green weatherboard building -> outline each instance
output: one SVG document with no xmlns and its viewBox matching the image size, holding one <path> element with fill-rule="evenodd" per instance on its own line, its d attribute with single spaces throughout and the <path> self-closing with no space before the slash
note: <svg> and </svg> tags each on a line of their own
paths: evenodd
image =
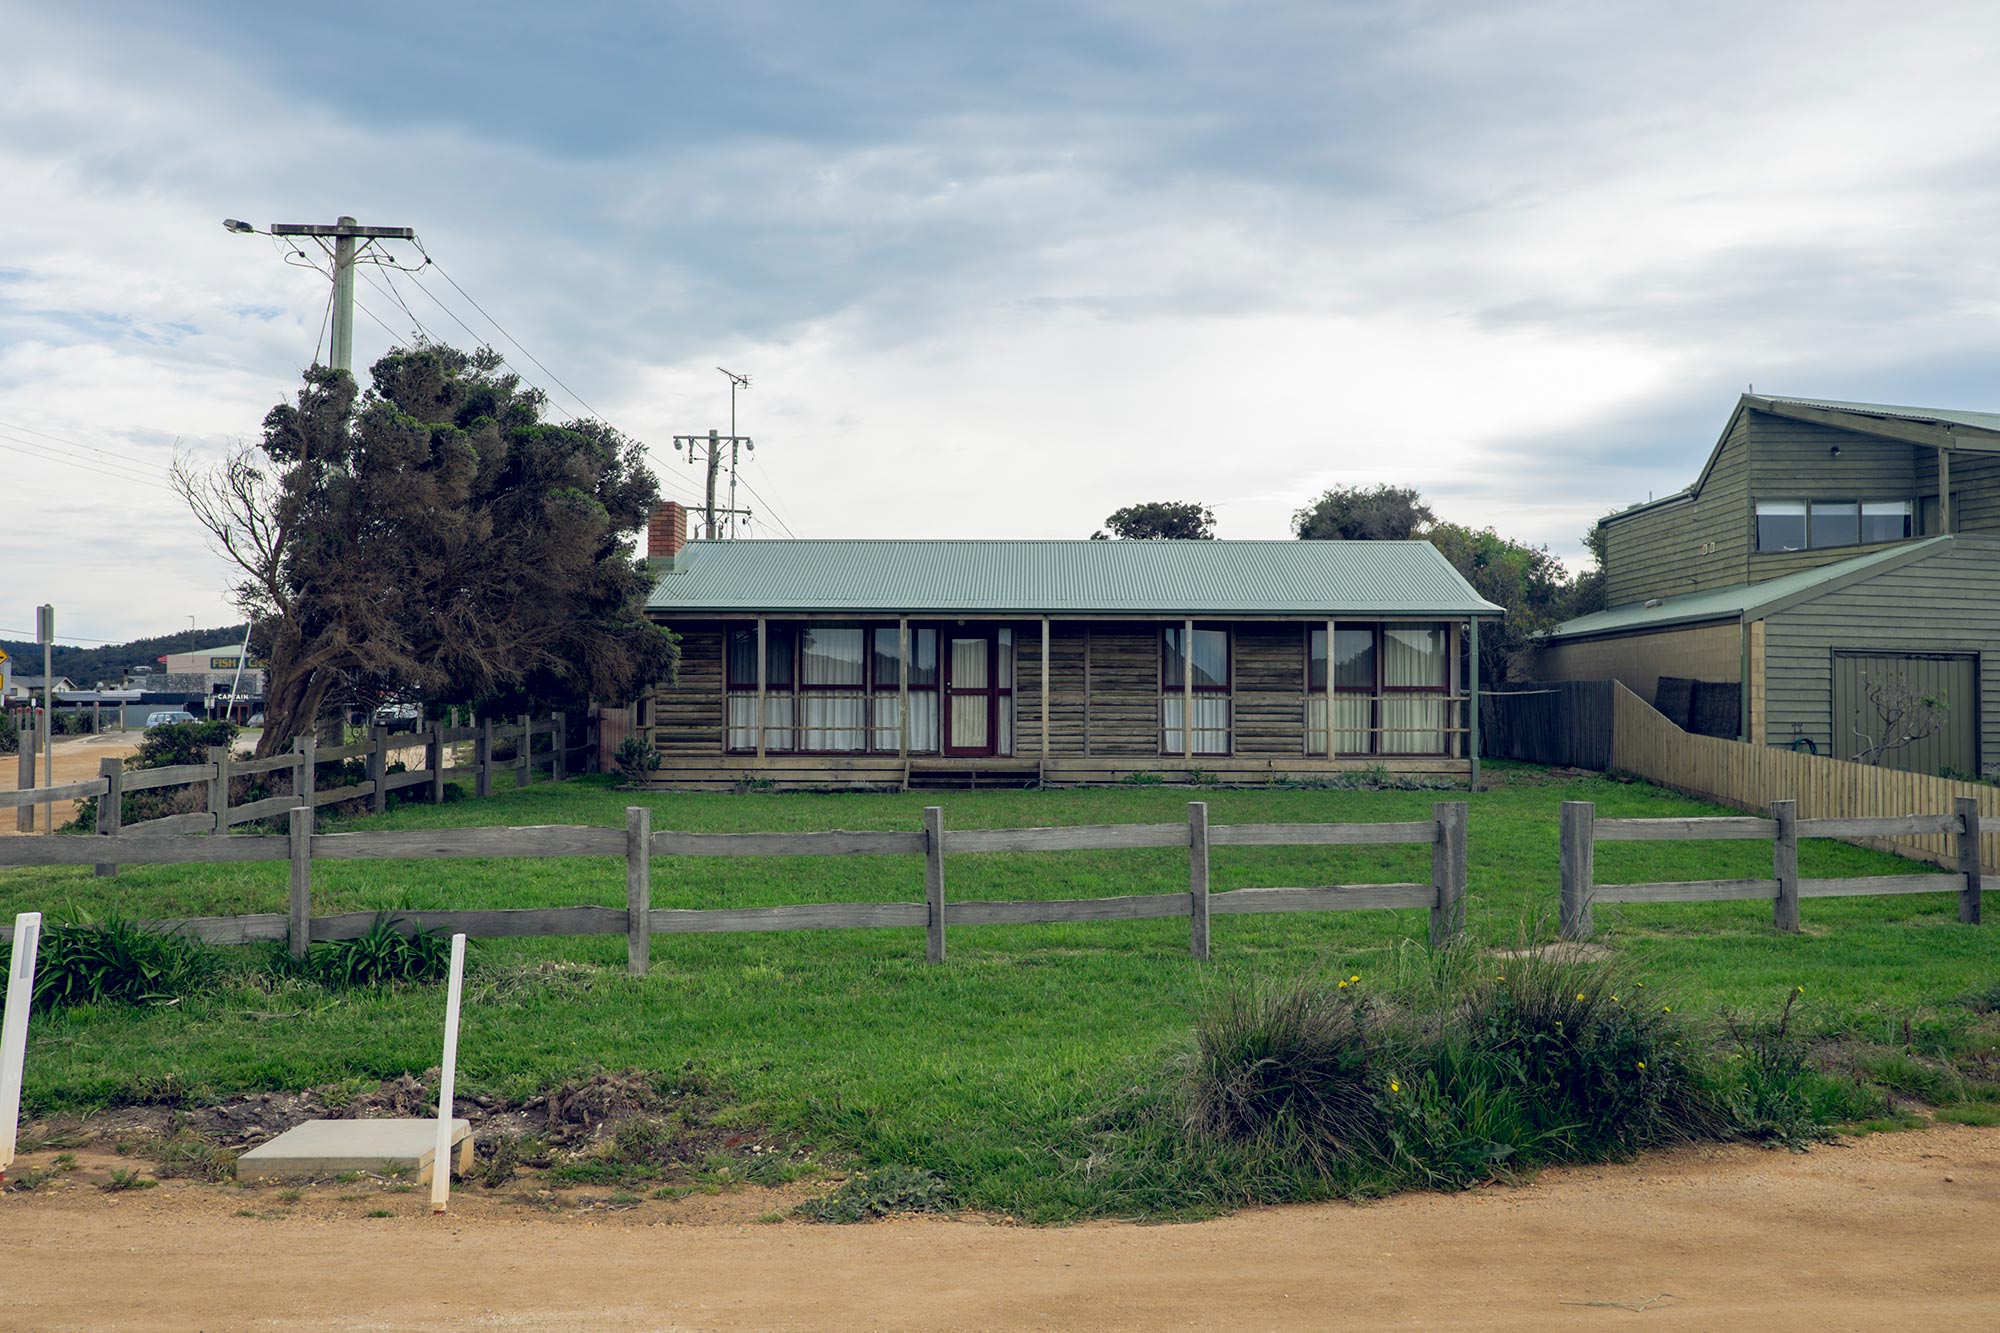
<svg viewBox="0 0 2000 1333">
<path fill-rule="evenodd" d="M 1693 486 L 1602 520 L 1609 609 L 1567 622 L 1547 636 L 1539 673 L 1549 680 L 1618 679 L 1650 701 L 1664 676 L 1741 684 L 1740 737 L 1850 759 L 1883 734 L 1885 711 L 1898 695 L 1935 699 L 1943 705 L 1935 734 L 1890 753 L 1883 762 L 1915 772 L 1976 774 L 2000 766 L 2000 415 L 1744 394 Z"/>
</svg>

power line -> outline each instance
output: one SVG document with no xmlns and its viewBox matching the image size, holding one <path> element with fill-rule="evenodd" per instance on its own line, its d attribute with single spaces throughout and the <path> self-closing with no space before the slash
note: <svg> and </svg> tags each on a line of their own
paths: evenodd
<svg viewBox="0 0 2000 1333">
<path fill-rule="evenodd" d="M 741 480 L 746 490 L 764 506 L 765 511 L 782 531 L 789 537 L 796 538 L 791 529 L 777 513 L 776 507 L 762 497 L 746 476 Z"/>
<path fill-rule="evenodd" d="M 436 267 L 440 275 L 515 347 L 546 374 L 593 417 L 609 421 L 606 417 L 582 398 L 529 351 L 502 326 L 428 253 L 419 237 L 414 241 L 429 266 Z"/>
<path fill-rule="evenodd" d="M 133 484 L 149 486 L 165 491 L 171 491 L 171 487 L 161 481 L 128 472 L 117 472 L 67 458 L 53 452 L 44 452 L 20 442 L 10 442 L 5 438 L 0 438 L 0 450 L 6 450 L 42 461 L 54 462 L 66 467 Z"/>
<path fill-rule="evenodd" d="M 0 421 L 0 427 L 40 437 L 69 448 L 82 450 L 125 462 L 136 463 L 149 467 L 154 466 L 152 462 L 138 457 L 84 444 L 19 424 Z"/>
</svg>

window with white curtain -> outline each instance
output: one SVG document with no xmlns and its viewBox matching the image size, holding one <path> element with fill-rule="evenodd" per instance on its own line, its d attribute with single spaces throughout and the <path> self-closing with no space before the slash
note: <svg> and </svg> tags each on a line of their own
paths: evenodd
<svg viewBox="0 0 2000 1333">
<path fill-rule="evenodd" d="M 765 749 L 775 753 L 898 753 L 901 747 L 899 634 L 897 625 L 816 622 L 766 623 Z M 728 724 L 727 749 L 752 753 L 758 748 L 756 628 L 744 627 L 729 631 L 725 655 Z M 911 626 L 908 682 L 910 751 L 933 754 L 937 749 L 938 695 L 937 630 Z"/>
<path fill-rule="evenodd" d="M 1195 627 L 1192 643 L 1192 662 L 1188 660 L 1184 626 L 1165 626 L 1161 640 L 1162 662 L 1161 680 L 1162 754 L 1186 756 L 1187 668 L 1192 665 L 1194 755 L 1226 756 L 1231 753 L 1232 711 L 1230 655 L 1230 637 L 1227 629 Z"/>
<path fill-rule="evenodd" d="M 1446 753 L 1450 721 L 1448 637 L 1444 626 L 1336 626 L 1332 682 L 1329 690 L 1326 630 L 1315 628 L 1308 632 L 1307 753 L 1326 756 L 1331 738 L 1333 755 L 1425 755 Z"/>
</svg>

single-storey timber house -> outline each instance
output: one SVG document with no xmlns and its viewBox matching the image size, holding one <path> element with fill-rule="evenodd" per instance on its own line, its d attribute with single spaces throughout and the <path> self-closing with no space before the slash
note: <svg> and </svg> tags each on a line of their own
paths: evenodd
<svg viewBox="0 0 2000 1333">
<path fill-rule="evenodd" d="M 1429 543 L 1284 541 L 687 540 L 687 511 L 668 502 L 652 518 L 648 551 L 657 579 L 647 612 L 681 636 L 679 680 L 655 688 L 633 706 L 632 728 L 663 756 L 656 782 L 673 787 L 910 787 L 1006 782 L 1103 783 L 1151 773 L 1166 781 L 1265 781 L 1364 770 L 1473 779 L 1478 727 L 1465 672 L 1481 618 L 1499 616 Z"/>
</svg>

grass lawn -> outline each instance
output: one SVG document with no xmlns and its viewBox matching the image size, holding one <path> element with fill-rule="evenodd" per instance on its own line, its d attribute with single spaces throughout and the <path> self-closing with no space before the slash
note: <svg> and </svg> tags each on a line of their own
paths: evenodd
<svg viewBox="0 0 2000 1333">
<path fill-rule="evenodd" d="M 654 937 L 651 976 L 626 978 L 622 936 L 477 943 L 460 1056 L 461 1087 L 517 1097 L 589 1068 L 700 1069 L 729 1091 L 742 1118 L 863 1162 L 919 1165 L 946 1177 L 964 1203 L 1049 1218 L 1108 1209 L 1089 1177 L 1088 1122 L 1110 1096 L 1131 1083 L 1158 1083 L 1206 997 L 1231 980 L 1325 970 L 1377 980 L 1406 965 L 1426 932 L 1423 912 L 1371 911 L 1215 918 L 1211 965 L 1188 958 L 1185 920 L 952 929 L 946 966 L 926 966 L 921 929 Z M 1770 1012 L 1799 985 L 1811 1023 L 1965 1058 L 1993 1044 L 1962 1000 L 1978 994 L 2000 1005 L 2000 927 L 1961 927 L 1951 895 L 1805 901 L 1803 935 L 1776 935 L 1767 903 L 1597 907 L 1598 938 L 1691 1013 Z M 90 1107 L 169 1087 L 202 1095 L 387 1078 L 436 1064 L 442 994 L 432 987 L 337 991 L 252 977 L 259 950 L 243 949 L 238 979 L 169 1007 L 92 1006 L 37 1017 L 31 1029 L 25 1100 L 30 1113 Z M 942 804 L 948 828 L 1179 821 L 1190 793 L 1153 787 L 934 794 L 623 794 L 589 778 L 439 807 L 411 805 L 347 827 L 576 823 L 621 825 L 626 804 L 649 804 L 655 830 L 918 829 L 923 805 Z M 1469 802 L 1469 929 L 1475 942 L 1499 949 L 1554 933 L 1559 802 L 1592 799 L 1603 817 L 1717 814 L 1716 808 L 1654 788 L 1501 764 Z M 315 867 L 315 910 L 624 904 L 622 861 L 323 862 Z M 110 880 L 73 868 L 0 871 L 0 911 L 42 910 L 52 922 L 107 913 L 167 917 L 285 910 L 284 865 L 132 867 Z M 920 857 L 654 860 L 653 905 L 668 908 L 922 899 Z M 954 900 L 1185 892 L 1186 854 L 1171 850 L 951 856 L 946 889 Z M 1212 888 L 1428 879 L 1428 848 L 1217 848 L 1212 853 Z M 1457 793 L 1400 791 L 1207 790 L 1211 823 L 1408 820 Z M 1769 843 L 1600 844 L 1600 882 L 1768 876 Z M 1801 845 L 1801 873 L 1814 877 L 1896 873 L 1917 868 L 1880 853 L 1815 840 Z"/>
</svg>

